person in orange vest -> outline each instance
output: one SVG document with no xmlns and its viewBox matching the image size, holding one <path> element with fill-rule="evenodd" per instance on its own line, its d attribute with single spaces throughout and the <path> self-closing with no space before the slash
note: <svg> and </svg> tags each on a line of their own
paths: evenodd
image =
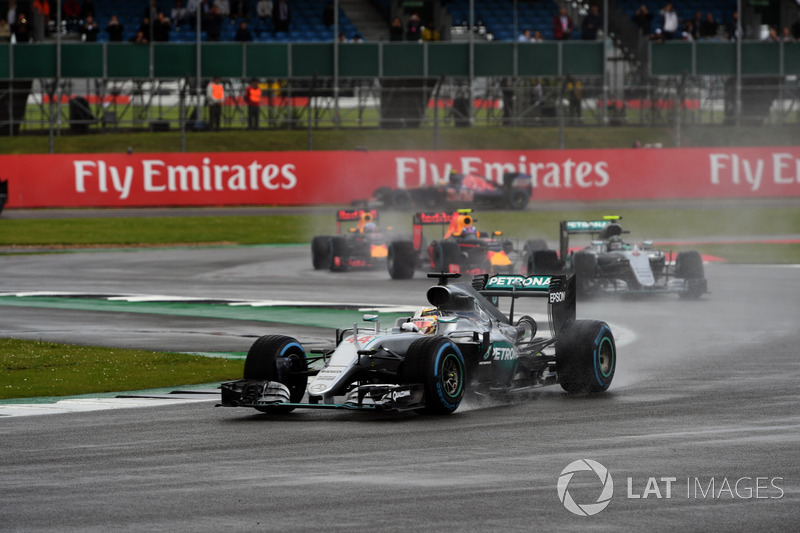
<svg viewBox="0 0 800 533">
<path fill-rule="evenodd" d="M 209 109 L 209 129 L 217 131 L 220 129 L 221 110 L 222 104 L 225 98 L 224 88 L 219 76 L 215 76 L 212 81 L 207 85 L 206 92 L 207 101 Z"/>
<path fill-rule="evenodd" d="M 248 111 L 248 130 L 256 130 L 259 126 L 259 121 L 261 98 L 261 90 L 257 79 L 253 78 L 245 91 L 245 99 Z"/>
</svg>

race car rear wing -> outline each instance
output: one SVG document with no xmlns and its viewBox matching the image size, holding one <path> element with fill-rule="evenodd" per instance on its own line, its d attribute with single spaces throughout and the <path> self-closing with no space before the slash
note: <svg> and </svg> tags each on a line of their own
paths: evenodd
<svg viewBox="0 0 800 533">
<path fill-rule="evenodd" d="M 485 274 L 482 289 L 480 283 L 476 287 L 481 295 L 488 298 L 507 297 L 512 298 L 509 319 L 513 324 L 514 306 L 515 299 L 521 297 L 547 297 L 550 320 L 555 333 L 558 334 L 566 324 L 576 318 L 576 302 L 575 277 L 562 275 L 546 276 L 531 276 L 500 274 L 491 275 Z"/>
<path fill-rule="evenodd" d="M 374 209 L 370 210 L 360 209 L 339 209 L 336 214 L 337 226 L 336 230 L 339 235 L 341 232 L 342 222 L 353 222 L 360 226 L 369 222 L 378 222 L 378 211 Z"/>
<path fill-rule="evenodd" d="M 431 225 L 450 225 L 456 219 L 469 218 L 461 225 L 470 225 L 474 222 L 470 214 L 472 209 L 461 209 L 455 212 L 446 211 L 428 212 L 417 212 L 413 218 L 413 233 L 412 237 L 413 245 L 415 250 L 420 250 L 422 245 L 423 227 Z"/>
<path fill-rule="evenodd" d="M 614 214 L 609 216 L 604 216 L 602 220 L 585 221 L 583 220 L 573 220 L 561 221 L 560 226 L 560 256 L 563 261 L 567 257 L 569 249 L 569 236 L 575 234 L 589 234 L 598 236 L 598 238 L 605 239 L 613 235 L 619 235 L 623 233 L 629 233 L 629 231 L 624 231 L 617 222 L 623 218 Z"/>
</svg>

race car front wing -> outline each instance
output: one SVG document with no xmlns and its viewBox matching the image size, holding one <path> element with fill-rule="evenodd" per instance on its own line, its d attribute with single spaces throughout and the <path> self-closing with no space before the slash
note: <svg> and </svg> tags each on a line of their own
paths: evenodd
<svg viewBox="0 0 800 533">
<path fill-rule="evenodd" d="M 349 391 L 342 403 L 318 403 L 319 397 L 311 397 L 309 402 L 292 403 L 290 397 L 290 391 L 284 384 L 274 381 L 242 380 L 233 382 L 223 383 L 221 387 L 221 402 L 216 407 L 247 407 L 254 408 L 281 407 L 324 409 L 344 409 L 400 412 L 425 408 L 423 386 L 419 384 L 396 385 L 392 384 L 372 384 L 358 386 Z"/>
</svg>

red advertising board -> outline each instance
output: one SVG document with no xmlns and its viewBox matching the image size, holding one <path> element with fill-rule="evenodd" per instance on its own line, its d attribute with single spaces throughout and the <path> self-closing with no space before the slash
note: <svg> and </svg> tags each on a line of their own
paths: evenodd
<svg viewBox="0 0 800 533">
<path fill-rule="evenodd" d="M 77 207 L 343 204 L 369 197 L 378 186 L 409 188 L 430 185 L 445 178 L 451 170 L 463 173 L 478 173 L 500 182 L 503 172 L 524 172 L 533 175 L 533 198 L 542 201 L 582 201 L 644 199 L 763 197 L 800 196 L 800 147 L 766 147 L 758 148 L 720 148 L 503 151 L 499 150 L 419 151 L 351 151 L 100 154 L 40 155 L 0 155 L 0 179 L 9 180 L 8 208 Z"/>
</svg>

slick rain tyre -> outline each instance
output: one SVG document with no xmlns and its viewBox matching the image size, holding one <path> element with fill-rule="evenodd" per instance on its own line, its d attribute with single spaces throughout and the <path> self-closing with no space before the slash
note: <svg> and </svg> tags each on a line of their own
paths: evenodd
<svg viewBox="0 0 800 533">
<path fill-rule="evenodd" d="M 607 390 L 614 377 L 616 362 L 616 349 L 614 337 L 609 327 L 605 322 L 593 320 L 575 320 L 561 332 L 556 340 L 556 369 L 558 380 L 563 389 L 569 393 L 578 393 L 582 392 L 597 393 Z"/>
<path fill-rule="evenodd" d="M 411 344 L 402 365 L 400 374 L 403 383 L 408 384 L 419 383 L 423 385 L 425 400 L 425 407 L 423 411 L 428 414 L 448 414 L 454 412 L 458 407 L 465 392 L 465 364 L 463 356 L 457 346 L 449 339 L 438 336 L 420 338 Z"/>
<path fill-rule="evenodd" d="M 411 279 L 414 275 L 416 264 L 416 253 L 412 242 L 402 241 L 390 242 L 387 258 L 387 266 L 391 279 Z"/>
<path fill-rule="evenodd" d="M 301 401 L 305 392 L 307 384 L 307 376 L 291 376 L 286 374 L 289 370 L 299 372 L 308 370 L 308 365 L 303 348 L 297 340 L 291 337 L 280 335 L 269 335 L 260 337 L 251 347 L 245 359 L 243 378 L 247 380 L 268 381 L 277 381 L 286 386 L 290 392 L 290 399 L 294 404 Z M 274 406 L 257 408 L 257 410 L 268 413 L 280 414 L 292 411 L 293 407 Z"/>
<path fill-rule="evenodd" d="M 314 269 L 319 270 L 324 269 L 329 267 L 330 259 L 330 236 L 314 236 L 311 243 L 312 261 Z"/>
</svg>

